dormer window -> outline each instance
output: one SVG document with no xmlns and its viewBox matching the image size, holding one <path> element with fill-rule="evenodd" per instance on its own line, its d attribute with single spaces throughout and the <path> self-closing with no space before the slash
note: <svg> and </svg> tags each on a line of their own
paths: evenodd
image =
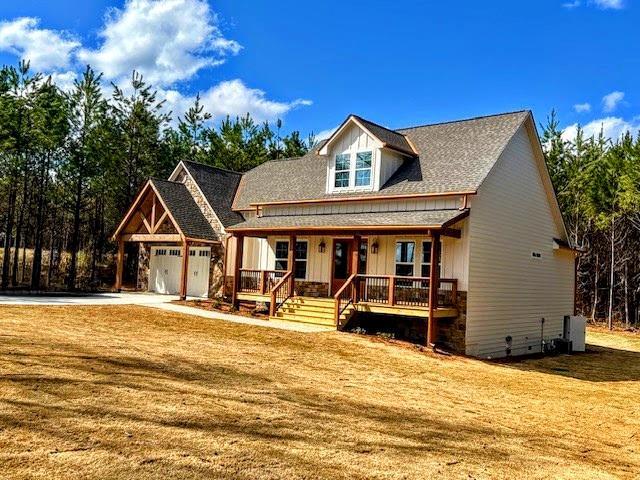
<svg viewBox="0 0 640 480">
<path fill-rule="evenodd" d="M 360 152 L 356 154 L 356 161 L 355 184 L 356 187 L 365 186 L 370 186 L 371 182 L 372 153 L 370 150 L 365 152 Z"/>
<path fill-rule="evenodd" d="M 372 151 L 368 150 L 354 153 L 343 153 L 335 155 L 335 169 L 334 186 L 336 189 L 343 188 L 357 188 L 370 187 L 372 178 Z"/>
<path fill-rule="evenodd" d="M 336 188 L 345 188 L 349 187 L 350 181 L 350 174 L 351 170 L 350 165 L 350 154 L 340 154 L 336 155 L 335 176 L 335 182 L 334 184 Z"/>
</svg>

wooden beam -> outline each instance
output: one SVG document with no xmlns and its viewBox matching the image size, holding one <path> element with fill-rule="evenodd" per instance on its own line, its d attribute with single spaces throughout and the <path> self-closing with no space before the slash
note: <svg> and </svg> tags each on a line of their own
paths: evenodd
<svg viewBox="0 0 640 480">
<path fill-rule="evenodd" d="M 182 237 L 178 234 L 124 234 L 119 237 L 125 242 L 182 242 Z"/>
<path fill-rule="evenodd" d="M 180 281 L 180 299 L 185 300 L 187 295 L 188 287 L 188 273 L 189 251 L 189 243 L 186 239 L 183 244 L 182 253 L 182 265 Z"/>
<path fill-rule="evenodd" d="M 148 221 L 146 217 L 142 211 L 140 211 L 138 212 L 149 234 L 151 234 L 153 233 L 153 229 L 151 225 Z"/>
<path fill-rule="evenodd" d="M 432 236 L 431 248 L 429 284 L 429 302 L 426 335 L 426 339 L 427 345 L 435 345 L 435 328 L 436 324 L 434 314 L 437 309 L 439 281 L 439 266 L 438 261 L 440 256 L 439 252 L 440 248 L 440 232 L 434 232 Z"/>
<path fill-rule="evenodd" d="M 242 263 L 244 243 L 244 235 L 236 235 L 235 259 L 234 266 L 234 276 L 232 298 L 233 307 L 238 308 L 239 306 L 238 292 L 240 291 L 240 270 L 242 267 Z"/>
<path fill-rule="evenodd" d="M 156 233 L 165 220 L 167 218 L 168 214 L 165 210 L 158 220 L 154 226 L 153 224 L 153 229 L 152 233 Z"/>
<path fill-rule="evenodd" d="M 149 233 L 155 233 L 156 225 L 156 198 L 154 195 L 152 198 L 151 223 L 150 222 L 151 227 L 151 232 Z"/>
<path fill-rule="evenodd" d="M 116 276 L 115 280 L 114 289 L 119 292 L 122 286 L 123 269 L 124 255 L 124 240 L 121 236 L 118 240 L 118 248 L 116 264 Z"/>
</svg>

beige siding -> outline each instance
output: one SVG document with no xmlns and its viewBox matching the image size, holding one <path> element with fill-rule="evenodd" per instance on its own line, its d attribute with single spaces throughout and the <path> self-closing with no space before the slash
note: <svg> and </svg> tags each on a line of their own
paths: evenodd
<svg viewBox="0 0 640 480">
<path fill-rule="evenodd" d="M 466 340 L 468 354 L 488 357 L 505 356 L 505 337 L 513 337 L 513 355 L 540 351 L 542 334 L 546 340 L 561 335 L 563 317 L 573 312 L 573 253 L 553 249 L 553 237 L 565 237 L 554 220 L 549 200 L 542 181 L 541 171 L 536 161 L 527 131 L 523 125 L 510 142 L 500 159 L 479 190 L 478 195 L 471 199 L 470 231 L 469 282 Z M 534 258 L 533 252 L 541 254 L 541 258 Z M 545 319 L 543 334 L 541 318 Z"/>
<path fill-rule="evenodd" d="M 375 188 L 377 191 L 383 186 L 402 164 L 404 160 L 404 157 L 397 153 L 383 148 L 380 155 L 380 163 L 379 174 L 376 179 Z"/>
</svg>

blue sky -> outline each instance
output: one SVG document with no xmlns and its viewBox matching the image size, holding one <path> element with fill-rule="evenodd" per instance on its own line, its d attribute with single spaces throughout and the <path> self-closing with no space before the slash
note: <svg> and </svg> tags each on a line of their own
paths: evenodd
<svg viewBox="0 0 640 480">
<path fill-rule="evenodd" d="M 527 108 L 531 108 L 540 123 L 554 107 L 569 136 L 575 123 L 582 123 L 593 133 L 603 125 L 608 134 L 616 135 L 625 128 L 640 129 L 640 95 L 638 77 L 640 70 L 640 17 L 636 0 L 543 0 L 532 2 L 496 1 L 367 1 L 334 2 L 266 1 L 144 0 L 116 1 L 24 0 L 0 4 L 0 61 L 13 64 L 22 54 L 34 57 L 36 66 L 52 74 L 61 85 L 67 85 L 87 61 L 105 72 L 109 80 L 122 84 L 134 67 L 155 83 L 175 113 L 185 110 L 197 91 L 216 118 L 249 110 L 260 119 L 283 118 L 286 129 L 320 132 L 336 126 L 351 112 L 393 128 Z"/>
</svg>

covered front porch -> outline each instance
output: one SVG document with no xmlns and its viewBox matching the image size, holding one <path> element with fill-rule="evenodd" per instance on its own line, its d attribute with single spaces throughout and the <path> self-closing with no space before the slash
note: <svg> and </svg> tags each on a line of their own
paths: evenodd
<svg viewBox="0 0 640 480">
<path fill-rule="evenodd" d="M 270 317 L 306 322 L 330 324 L 342 329 L 355 315 L 373 314 L 423 318 L 424 337 L 430 345 L 436 342 L 436 320 L 458 318 L 459 279 L 458 275 L 464 268 L 463 254 L 465 245 L 461 229 L 446 224 L 416 228 L 396 228 L 360 229 L 356 228 L 326 229 L 299 229 L 295 232 L 278 229 L 261 231 L 235 230 L 229 241 L 229 251 L 233 253 L 226 265 L 231 297 L 235 304 L 244 301 L 268 304 Z"/>
</svg>

